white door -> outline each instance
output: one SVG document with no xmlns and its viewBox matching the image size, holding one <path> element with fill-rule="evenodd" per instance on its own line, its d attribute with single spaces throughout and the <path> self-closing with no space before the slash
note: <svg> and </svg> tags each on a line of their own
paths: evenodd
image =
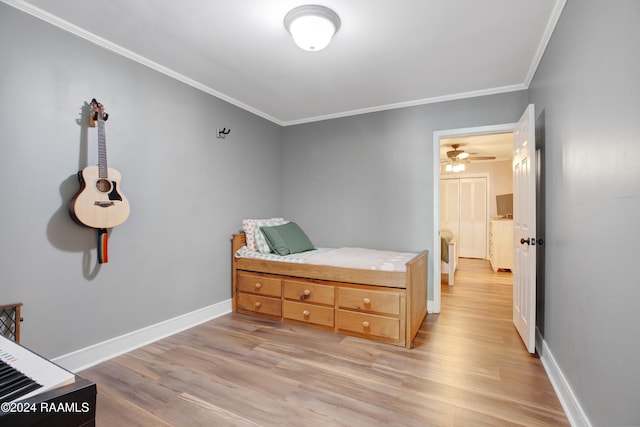
<svg viewBox="0 0 640 427">
<path fill-rule="evenodd" d="M 513 166 L 514 188 L 514 257 L 513 280 L 513 321 L 530 354 L 535 352 L 536 291 L 536 198 L 535 173 L 536 157 L 535 144 L 535 124 L 534 105 L 530 104 L 519 121 L 517 128 L 514 132 L 514 151 Z"/>
<path fill-rule="evenodd" d="M 460 181 L 460 234 L 458 242 L 459 246 L 459 256 L 471 258 L 486 258 L 487 215 L 487 182 L 486 178 L 462 178 Z"/>
</svg>

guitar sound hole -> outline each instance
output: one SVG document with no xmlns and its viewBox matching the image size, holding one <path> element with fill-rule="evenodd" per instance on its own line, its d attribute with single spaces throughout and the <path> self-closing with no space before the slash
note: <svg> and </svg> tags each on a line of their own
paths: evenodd
<svg viewBox="0 0 640 427">
<path fill-rule="evenodd" d="M 100 192 L 105 193 L 109 193 L 111 189 L 111 183 L 109 180 L 105 179 L 100 179 L 96 181 L 96 189 Z"/>
</svg>

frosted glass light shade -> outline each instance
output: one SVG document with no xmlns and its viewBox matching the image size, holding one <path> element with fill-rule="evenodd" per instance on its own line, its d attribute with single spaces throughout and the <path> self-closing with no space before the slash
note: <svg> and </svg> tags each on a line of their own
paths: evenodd
<svg viewBox="0 0 640 427">
<path fill-rule="evenodd" d="M 453 162 L 454 163 L 449 163 L 445 165 L 445 171 L 448 172 L 453 172 L 455 173 L 460 172 L 465 170 L 465 166 L 463 163 Z"/>
<path fill-rule="evenodd" d="M 296 44 L 301 48 L 307 51 L 318 51 L 325 48 L 329 44 L 333 37 L 340 27 L 340 18 L 333 10 L 319 5 L 307 5 L 294 8 L 284 17 L 284 25 L 287 30 L 292 36 Z"/>
</svg>

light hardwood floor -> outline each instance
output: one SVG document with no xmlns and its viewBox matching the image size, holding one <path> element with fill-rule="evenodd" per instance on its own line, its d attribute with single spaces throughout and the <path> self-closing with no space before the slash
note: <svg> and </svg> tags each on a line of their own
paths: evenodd
<svg viewBox="0 0 640 427">
<path fill-rule="evenodd" d="M 487 261 L 461 259 L 455 286 L 442 285 L 442 312 L 438 315 L 427 315 L 411 350 L 322 331 L 235 314 L 229 314 L 83 371 L 81 375 L 96 382 L 98 387 L 97 426 L 389 426 L 566 426 L 568 422 L 539 359 L 527 353 L 511 321 L 511 273 L 492 272 Z"/>
</svg>

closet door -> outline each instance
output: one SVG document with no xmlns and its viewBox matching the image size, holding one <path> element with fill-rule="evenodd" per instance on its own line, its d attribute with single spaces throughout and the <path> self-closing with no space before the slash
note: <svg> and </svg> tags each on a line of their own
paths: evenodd
<svg viewBox="0 0 640 427">
<path fill-rule="evenodd" d="M 487 182 L 486 178 L 464 178 L 460 180 L 460 195 L 459 256 L 471 258 L 486 258 L 487 214 Z"/>
<path fill-rule="evenodd" d="M 441 201 L 440 206 L 440 218 L 441 230 L 444 229 L 451 231 L 453 234 L 454 239 L 458 240 L 459 234 L 460 208 L 459 209 L 460 183 L 460 179 L 441 179 L 440 184 L 440 197 Z"/>
</svg>

